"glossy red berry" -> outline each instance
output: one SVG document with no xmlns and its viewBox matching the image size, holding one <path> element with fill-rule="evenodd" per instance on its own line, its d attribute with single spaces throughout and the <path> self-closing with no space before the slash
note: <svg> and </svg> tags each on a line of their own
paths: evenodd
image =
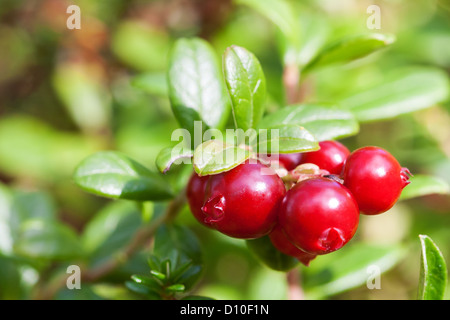
<svg viewBox="0 0 450 320">
<path fill-rule="evenodd" d="M 275 248 L 284 254 L 297 258 L 300 262 L 307 266 L 311 263 L 309 262 L 314 259 L 316 255 L 305 252 L 301 250 L 291 243 L 284 233 L 282 229 L 279 225 L 276 225 L 272 231 L 269 235 L 271 242 Z"/>
<path fill-rule="evenodd" d="M 248 161 L 227 172 L 211 175 L 207 184 L 205 200 L 204 204 L 202 208 L 205 223 L 217 230 L 231 237 L 246 239 L 251 239 L 260 237 L 268 234 L 272 229 L 276 223 L 279 206 L 286 192 L 283 181 L 277 176 L 273 170 L 259 162 L 256 163 Z M 266 174 L 269 172 L 273 174 Z"/>
<path fill-rule="evenodd" d="M 186 190 L 186 194 L 188 203 L 191 211 L 194 217 L 202 224 L 208 227 L 211 227 L 204 221 L 205 217 L 201 209 L 203 205 L 204 201 L 206 185 L 209 178 L 209 176 L 199 176 L 194 172 L 191 176 L 188 182 Z"/>
<path fill-rule="evenodd" d="M 402 168 L 396 159 L 387 151 L 381 148 L 372 146 L 367 146 L 354 151 L 349 156 L 344 167 L 342 177 L 344 181 L 344 185 L 352 192 L 359 206 L 361 213 L 369 215 L 374 215 L 382 213 L 390 209 L 397 201 L 403 189 L 409 182 L 408 169 Z"/>
<path fill-rule="evenodd" d="M 338 182 L 333 180 L 321 177 L 317 177 L 301 181 L 289 190 L 283 200 L 279 214 L 279 223 L 289 240 L 298 248 L 308 253 L 317 255 L 329 253 L 338 249 L 345 245 L 353 236 L 357 229 L 359 221 L 359 211 L 357 203 L 348 189 Z"/>
<path fill-rule="evenodd" d="M 302 158 L 301 163 L 311 163 L 316 164 L 320 168 L 327 171 L 331 174 L 341 174 L 344 163 L 350 152 L 346 146 L 339 142 L 329 140 L 331 141 L 323 141 L 319 142 L 320 149 L 317 151 L 304 153 Z"/>
</svg>

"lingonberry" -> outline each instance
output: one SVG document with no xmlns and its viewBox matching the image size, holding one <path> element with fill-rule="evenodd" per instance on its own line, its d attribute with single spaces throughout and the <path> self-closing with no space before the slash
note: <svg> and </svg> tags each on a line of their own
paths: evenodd
<svg viewBox="0 0 450 320">
<path fill-rule="evenodd" d="M 269 235 L 271 242 L 275 248 L 284 254 L 297 258 L 300 262 L 307 266 L 311 263 L 309 262 L 314 259 L 316 255 L 305 252 L 301 250 L 291 243 L 284 233 L 282 229 L 279 225 L 276 225 L 272 231 Z"/>
<path fill-rule="evenodd" d="M 186 194 L 189 206 L 192 213 L 195 218 L 202 224 L 210 228 L 210 225 L 205 222 L 205 216 L 201 209 L 203 205 L 204 201 L 206 185 L 209 178 L 209 176 L 199 176 L 194 172 L 191 176 L 188 182 L 186 190 Z"/>
<path fill-rule="evenodd" d="M 397 160 L 387 151 L 381 148 L 372 146 L 368 146 L 353 151 L 348 157 L 342 173 L 344 184 L 350 190 L 354 196 L 362 213 L 368 215 L 374 215 L 382 213 L 391 208 L 397 201 L 403 189 L 409 182 L 409 170 L 401 167 Z"/>
<path fill-rule="evenodd" d="M 304 153 L 300 163 L 311 163 L 315 164 L 321 168 L 321 169 L 326 170 L 331 174 L 341 174 L 344 163 L 350 152 L 346 146 L 337 141 L 323 141 L 319 142 L 320 149 L 316 151 Z"/>
<path fill-rule="evenodd" d="M 340 183 L 330 179 L 321 177 L 317 177 L 304 180 L 299 182 L 288 191 L 282 202 L 279 213 L 279 223 L 287 237 L 296 247 L 308 253 L 317 255 L 324 254 L 334 251 L 342 247 L 352 238 L 356 231 L 359 221 L 359 211 L 358 206 L 350 191 Z"/>
<path fill-rule="evenodd" d="M 246 161 L 246 162 L 229 171 L 210 176 L 206 189 L 205 201 L 202 209 L 205 223 L 217 230 L 231 237 L 246 239 L 251 239 L 260 237 L 268 234 L 272 229 L 276 223 L 279 206 L 286 192 L 283 181 L 270 168 L 259 162 L 252 162 Z M 272 171 L 272 175 L 267 173 Z"/>
<path fill-rule="evenodd" d="M 292 170 L 301 163 L 304 155 L 303 153 L 289 153 L 287 154 L 279 154 L 279 162 L 285 169 L 289 171 Z"/>
</svg>

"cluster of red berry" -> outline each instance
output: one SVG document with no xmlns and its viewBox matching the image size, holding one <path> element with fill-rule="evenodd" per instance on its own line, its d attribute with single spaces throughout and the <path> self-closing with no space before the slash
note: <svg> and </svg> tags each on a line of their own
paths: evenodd
<svg viewBox="0 0 450 320">
<path fill-rule="evenodd" d="M 378 147 L 363 147 L 351 153 L 344 145 L 336 141 L 321 141 L 319 151 L 291 154 L 280 154 L 277 166 L 272 162 L 273 174 L 267 174 L 268 166 L 263 160 L 246 162 L 229 171 L 209 176 L 200 176 L 193 174 L 187 186 L 187 196 L 190 208 L 194 216 L 201 224 L 219 231 L 231 237 L 243 239 L 253 239 L 268 235 L 274 247 L 283 253 L 295 257 L 301 262 L 306 265 L 318 255 L 332 252 L 344 246 L 354 235 L 358 227 L 360 214 L 375 215 L 386 211 L 394 205 L 408 181 L 410 173 L 407 168 L 402 168 L 396 159 L 387 151 Z"/>
</svg>

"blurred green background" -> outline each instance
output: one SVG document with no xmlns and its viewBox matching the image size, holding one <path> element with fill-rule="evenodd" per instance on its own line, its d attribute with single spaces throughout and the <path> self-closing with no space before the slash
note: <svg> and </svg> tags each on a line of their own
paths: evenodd
<svg viewBox="0 0 450 320">
<path fill-rule="evenodd" d="M 277 43 L 278 33 L 274 25 L 255 11 L 229 0 L 76 0 L 0 0 L 0 299 L 29 299 L 36 285 L 51 281 L 52 275 L 74 258 L 86 226 L 103 213 L 128 204 L 99 198 L 81 191 L 72 181 L 73 170 L 82 159 L 96 151 L 114 149 L 125 153 L 153 170 L 156 156 L 162 148 L 171 145 L 171 132 L 178 127 L 170 109 L 165 78 L 168 53 L 174 40 L 186 36 L 199 36 L 208 40 L 220 55 L 231 44 L 243 46 L 254 53 L 261 62 L 267 79 L 269 112 L 283 106 L 285 101 L 282 79 L 283 64 Z M 308 267 L 300 267 L 307 297 L 338 299 L 414 299 L 418 285 L 420 249 L 418 234 L 427 234 L 432 237 L 450 262 L 450 198 L 449 194 L 426 196 L 400 202 L 387 214 L 376 217 L 362 217 L 360 227 L 349 248 L 317 259 Z M 308 23 L 310 16 L 320 17 L 321 30 L 333 38 L 368 32 L 366 7 L 376 3 L 381 9 L 381 29 L 376 32 L 396 34 L 397 41 L 389 48 L 347 65 L 327 68 L 311 75 L 304 81 L 305 101 L 335 101 L 371 82 L 380 81 L 391 70 L 408 65 L 433 66 L 450 73 L 450 5 L 448 1 L 424 0 L 346 1 L 322 0 L 318 1 L 291 1 Z M 352 150 L 367 145 L 377 145 L 388 150 L 413 173 L 436 175 L 450 183 L 450 101 L 391 120 L 362 124 L 359 135 L 341 140 Z M 198 234 L 204 252 L 205 272 L 194 292 L 218 299 L 285 299 L 287 292 L 285 274 L 268 269 L 249 254 L 244 242 L 224 237 L 198 226 L 186 208 L 177 219 Z M 110 277 L 74 291 L 62 290 L 55 298 L 137 298 L 122 285 L 132 273 L 147 269 L 144 252 Z M 365 269 L 353 271 L 355 255 L 348 257 L 360 244 L 390 248 L 380 253 L 380 263 L 385 271 L 381 278 L 382 290 L 369 290 L 365 285 Z M 51 215 L 55 225 L 49 232 L 53 238 L 27 236 L 24 221 L 17 218 L 17 233 L 5 224 L 13 215 L 44 216 Z M 127 215 L 118 216 L 114 231 L 116 238 L 110 245 L 117 249 L 130 238 L 139 224 L 139 214 L 128 208 Z M 81 7 L 81 29 L 69 30 L 65 24 L 70 14 L 65 11 L 72 3 Z M 348 277 L 338 283 L 327 278 L 325 267 L 333 261 L 339 261 L 335 274 Z M 112 248 L 95 253 L 96 260 L 115 253 Z M 66 239 L 55 244 L 54 237 Z"/>
</svg>

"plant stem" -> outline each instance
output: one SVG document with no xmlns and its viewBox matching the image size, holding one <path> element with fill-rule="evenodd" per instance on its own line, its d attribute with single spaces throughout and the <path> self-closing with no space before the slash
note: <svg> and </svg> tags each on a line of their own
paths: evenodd
<svg viewBox="0 0 450 320">
<path fill-rule="evenodd" d="M 302 288 L 300 284 L 301 283 L 300 278 L 300 271 L 296 268 L 295 268 L 291 270 L 286 274 L 288 287 L 288 300 L 304 300 L 304 293 Z"/>
<path fill-rule="evenodd" d="M 293 104 L 299 102 L 300 96 L 299 83 L 300 85 L 300 73 L 299 68 L 297 64 L 289 64 L 284 67 L 283 74 L 283 83 L 285 90 L 286 97 L 286 101 L 288 105 Z"/>
<path fill-rule="evenodd" d="M 147 242 L 152 238 L 158 227 L 164 223 L 172 222 L 182 208 L 186 201 L 184 188 L 168 205 L 165 213 L 157 217 L 150 223 L 142 227 L 135 235 L 124 249 L 118 254 L 112 256 L 109 260 L 98 266 L 90 269 L 84 270 L 81 267 L 81 283 L 86 282 L 94 282 L 105 276 L 113 271 L 128 260 Z M 59 290 L 63 288 L 66 284 L 68 275 L 64 273 L 52 281 L 42 288 L 37 288 L 32 296 L 36 300 L 48 300 L 53 298 Z M 80 263 L 79 266 L 83 265 L 85 263 Z"/>
</svg>

